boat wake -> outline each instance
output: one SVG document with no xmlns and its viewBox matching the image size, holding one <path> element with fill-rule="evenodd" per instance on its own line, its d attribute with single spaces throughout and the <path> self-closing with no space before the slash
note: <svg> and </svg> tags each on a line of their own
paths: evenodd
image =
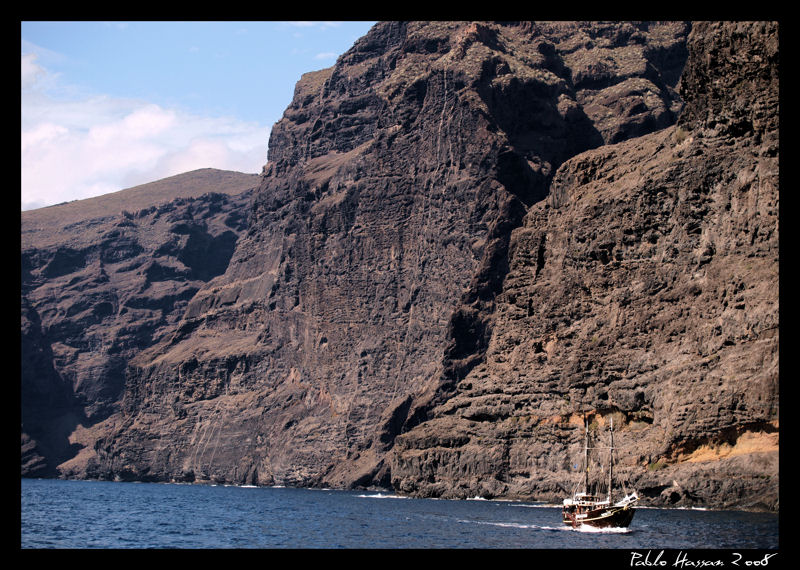
<svg viewBox="0 0 800 570">
<path fill-rule="evenodd" d="M 598 533 L 603 534 L 626 534 L 631 532 L 631 529 L 626 527 L 610 527 L 598 528 L 585 525 L 583 525 L 577 528 L 565 527 L 569 530 L 577 532 L 594 534 Z"/>
<path fill-rule="evenodd" d="M 585 533 L 598 534 L 626 534 L 632 531 L 628 528 L 616 527 L 596 528 L 585 525 L 575 528 L 565 525 L 556 526 L 518 523 L 465 520 L 462 519 L 457 522 L 466 523 L 480 524 L 501 527 L 525 529 L 552 531 L 561 531 Z"/>
<path fill-rule="evenodd" d="M 544 528 L 537 525 L 531 524 L 500 522 L 482 521 L 478 521 L 461 519 L 457 522 L 468 524 L 479 524 L 493 526 L 512 528 L 529 529 Z"/>
</svg>

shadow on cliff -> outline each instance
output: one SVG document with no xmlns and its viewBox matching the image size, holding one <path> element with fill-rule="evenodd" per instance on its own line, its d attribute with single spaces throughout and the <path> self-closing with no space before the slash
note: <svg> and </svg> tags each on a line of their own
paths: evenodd
<svg viewBox="0 0 800 570">
<path fill-rule="evenodd" d="M 51 477 L 57 475 L 57 466 L 75 456 L 80 449 L 79 445 L 70 443 L 69 438 L 76 426 L 86 420 L 70 386 L 55 369 L 50 343 L 44 342 L 38 313 L 23 298 L 22 305 L 21 382 L 20 432 L 21 436 L 21 475 L 25 477 Z"/>
<path fill-rule="evenodd" d="M 210 234 L 203 224 L 181 222 L 171 227 L 170 232 L 176 236 L 185 236 L 185 238 L 172 241 L 162 246 L 155 254 L 160 255 L 172 255 L 190 269 L 189 278 L 203 281 L 207 281 L 225 272 L 227 268 L 234 251 L 238 237 L 233 231 L 228 230 L 217 236 Z"/>
<path fill-rule="evenodd" d="M 506 88 L 498 90 L 479 89 L 492 114 L 498 128 L 507 134 L 510 145 L 497 152 L 494 177 L 507 191 L 506 200 L 500 205 L 499 214 L 489 231 L 483 259 L 468 289 L 451 315 L 448 327 L 449 344 L 444 352 L 443 369 L 439 385 L 428 401 L 417 403 L 397 435 L 427 420 L 429 411 L 448 398 L 461 380 L 483 361 L 492 333 L 495 298 L 502 290 L 509 268 L 509 251 L 513 231 L 522 226 L 528 208 L 548 197 L 553 177 L 560 164 L 577 154 L 604 145 L 603 137 L 583 111 L 578 108 L 563 118 L 556 109 L 559 92 L 535 82 L 522 82 L 515 79 Z M 551 66 L 562 74 L 566 71 L 557 61 Z M 544 252 L 539 252 L 539 258 L 543 260 Z M 536 112 L 529 112 L 532 103 Z"/>
</svg>

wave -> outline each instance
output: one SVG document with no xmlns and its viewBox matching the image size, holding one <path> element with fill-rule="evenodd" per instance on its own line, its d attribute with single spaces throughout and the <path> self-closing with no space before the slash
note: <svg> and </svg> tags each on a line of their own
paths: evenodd
<svg viewBox="0 0 800 570">
<path fill-rule="evenodd" d="M 386 494 L 379 493 L 377 494 L 360 494 L 356 496 L 360 498 L 391 499 L 404 499 L 409 498 L 402 496 L 398 495 Z"/>
</svg>

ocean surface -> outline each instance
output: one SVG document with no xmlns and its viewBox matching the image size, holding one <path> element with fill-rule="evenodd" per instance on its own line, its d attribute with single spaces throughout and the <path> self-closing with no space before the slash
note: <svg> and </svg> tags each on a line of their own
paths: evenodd
<svg viewBox="0 0 800 570">
<path fill-rule="evenodd" d="M 558 506 L 521 502 L 477 500 L 458 501 L 404 498 L 377 492 L 144 483 L 21 479 L 21 549 L 114 549 L 129 548 L 212 549 L 277 548 L 308 549 L 759 549 L 778 550 L 778 516 L 774 514 L 718 511 L 639 508 L 629 529 L 574 530 L 562 524 Z"/>
</svg>

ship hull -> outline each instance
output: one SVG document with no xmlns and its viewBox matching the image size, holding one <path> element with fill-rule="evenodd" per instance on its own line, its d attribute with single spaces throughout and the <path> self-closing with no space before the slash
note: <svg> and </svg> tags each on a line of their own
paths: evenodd
<svg viewBox="0 0 800 570">
<path fill-rule="evenodd" d="M 615 527 L 624 528 L 630 525 L 634 515 L 634 509 L 629 506 L 613 506 L 594 509 L 590 509 L 584 513 L 577 513 L 569 509 L 564 508 L 563 515 L 563 523 L 576 528 L 583 526 L 588 526 L 598 528 L 610 528 Z"/>
</svg>

